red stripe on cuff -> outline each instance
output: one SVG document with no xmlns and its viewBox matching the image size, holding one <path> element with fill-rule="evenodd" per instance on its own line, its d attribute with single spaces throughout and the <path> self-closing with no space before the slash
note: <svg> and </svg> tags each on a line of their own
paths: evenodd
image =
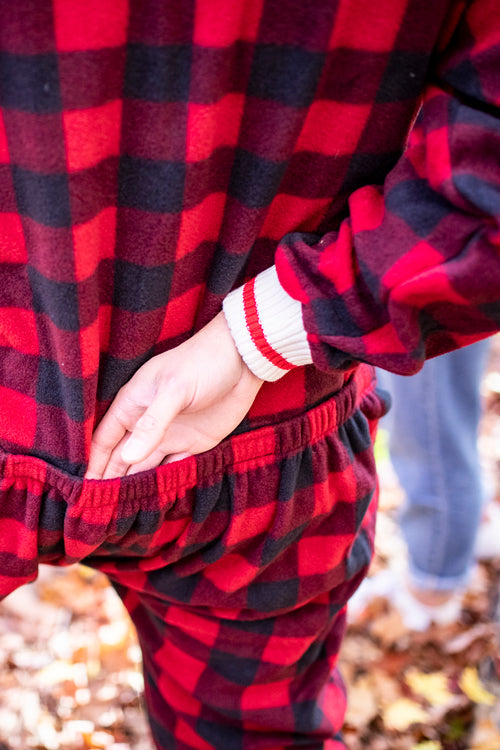
<svg viewBox="0 0 500 750">
<path fill-rule="evenodd" d="M 246 325 L 253 343 L 262 355 L 275 366 L 284 370 L 290 370 L 295 367 L 285 359 L 269 344 L 266 338 L 259 319 L 255 296 L 255 279 L 252 280 L 243 286 L 243 299 Z"/>
</svg>

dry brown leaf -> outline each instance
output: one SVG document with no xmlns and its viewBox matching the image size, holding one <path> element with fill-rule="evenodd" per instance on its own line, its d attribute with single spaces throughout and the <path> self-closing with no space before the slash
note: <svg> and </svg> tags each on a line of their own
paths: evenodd
<svg viewBox="0 0 500 750">
<path fill-rule="evenodd" d="M 343 643 L 341 649 L 341 660 L 346 663 L 350 663 L 355 664 L 358 670 L 362 667 L 370 664 L 380 659 L 383 655 L 383 651 L 377 646 L 373 642 L 366 634 L 349 633 Z"/>
<path fill-rule="evenodd" d="M 461 653 L 471 646 L 475 641 L 480 640 L 490 641 L 496 637 L 496 629 L 494 623 L 481 623 L 462 632 L 444 644 L 444 649 L 446 653 L 452 654 Z"/>
<path fill-rule="evenodd" d="M 411 653 L 407 650 L 401 651 L 396 651 L 390 650 L 384 652 L 382 657 L 373 666 L 382 670 L 391 676 L 398 677 L 406 670 L 413 661 Z"/>
<path fill-rule="evenodd" d="M 385 708 L 398 700 L 401 696 L 401 686 L 399 681 L 383 671 L 379 669 L 374 669 L 369 673 L 369 677 L 372 684 L 376 700 L 380 707 Z"/>
<path fill-rule="evenodd" d="M 375 619 L 371 625 L 370 630 L 371 634 L 381 642 L 381 644 L 387 647 L 395 644 L 402 638 L 408 636 L 408 631 L 403 623 L 399 613 L 396 609 L 392 609 L 387 613 L 381 615 Z"/>
<path fill-rule="evenodd" d="M 479 721 L 476 725 L 471 739 L 470 750 L 498 750 L 500 747 L 500 730 L 492 720 L 488 718 L 486 718 Z"/>
<path fill-rule="evenodd" d="M 358 679 L 355 683 L 350 686 L 348 694 L 348 701 L 346 717 L 346 723 L 355 728 L 361 728 L 366 726 L 378 715 L 378 708 L 373 689 L 373 684 L 368 675 L 364 675 Z"/>
</svg>

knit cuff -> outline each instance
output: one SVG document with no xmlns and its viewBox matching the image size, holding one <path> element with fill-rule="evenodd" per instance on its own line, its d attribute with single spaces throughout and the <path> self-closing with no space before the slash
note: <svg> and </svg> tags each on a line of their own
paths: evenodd
<svg viewBox="0 0 500 750">
<path fill-rule="evenodd" d="M 290 297 L 280 284 L 275 267 L 271 267 L 241 287 L 230 293 L 223 302 L 224 313 L 239 352 L 250 370 L 261 379 L 271 381 L 279 379 L 294 367 L 312 363 L 311 353 L 302 319 L 302 308 L 301 303 Z"/>
</svg>

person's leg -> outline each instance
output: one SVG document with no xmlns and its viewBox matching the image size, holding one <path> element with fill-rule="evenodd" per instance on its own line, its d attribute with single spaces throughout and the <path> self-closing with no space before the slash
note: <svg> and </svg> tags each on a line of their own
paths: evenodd
<svg viewBox="0 0 500 750">
<path fill-rule="evenodd" d="M 477 442 L 478 425 L 481 412 L 480 384 L 490 343 L 486 340 L 427 362 L 419 373 L 409 378 L 385 373 L 380 377 L 384 386 L 391 392 L 393 406 L 388 418 L 391 460 L 406 496 L 400 519 L 401 528 L 407 544 L 411 582 L 418 590 L 451 592 L 465 583 L 473 561 L 474 543 L 481 515 L 483 492 Z"/>
<path fill-rule="evenodd" d="M 75 478 L 32 457 L 12 456 L 3 461 L 2 488 L 5 506 L 4 569 L 0 594 L 6 595 L 36 574 L 38 561 L 57 565 L 80 561 L 106 573 L 118 589 L 135 622 L 144 652 L 148 704 L 156 746 L 160 750 L 219 750 L 302 747 L 311 750 L 344 750 L 341 736 L 346 697 L 335 665 L 345 625 L 346 603 L 367 572 L 372 557 L 377 486 L 373 446 L 375 424 L 386 409 L 382 398 L 375 393 L 372 368 L 361 366 L 339 393 L 302 415 L 228 438 L 209 452 L 120 479 L 98 481 Z"/>
<path fill-rule="evenodd" d="M 203 609 L 152 599 L 117 585 L 117 589 L 129 611 L 137 629 L 144 657 L 145 695 L 153 736 L 158 750 L 206 750 L 223 748 L 227 750 L 278 750 L 299 746 L 310 750 L 345 750 L 340 733 L 345 707 L 344 688 L 335 666 L 344 628 L 344 608 L 337 612 L 337 603 L 320 596 L 298 611 L 248 620 L 236 618 L 236 612 L 229 609 L 226 617 L 211 614 Z"/>
<path fill-rule="evenodd" d="M 374 424 L 385 408 L 372 390 L 360 400 L 358 383 L 349 385 L 339 396 L 297 419 L 240 436 L 196 459 L 198 472 L 182 487 L 163 485 L 174 501 L 160 500 L 156 516 L 144 506 L 130 524 L 131 553 L 139 553 L 135 528 L 150 534 L 148 545 L 157 551 L 150 560 L 142 554 L 137 562 L 126 559 L 126 538 L 116 539 L 116 554 L 111 540 L 89 561 L 108 574 L 135 622 L 144 655 L 146 700 L 157 750 L 280 750 L 297 746 L 311 750 L 346 750 L 341 735 L 346 698 L 336 663 L 345 625 L 345 604 L 367 571 L 372 555 L 376 501 L 376 481 L 372 445 Z"/>
</svg>

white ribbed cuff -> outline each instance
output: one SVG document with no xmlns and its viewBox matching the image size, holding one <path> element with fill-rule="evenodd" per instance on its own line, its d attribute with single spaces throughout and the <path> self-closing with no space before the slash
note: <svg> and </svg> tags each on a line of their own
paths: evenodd
<svg viewBox="0 0 500 750">
<path fill-rule="evenodd" d="M 224 313 L 239 352 L 250 370 L 261 379 L 271 381 L 279 379 L 289 370 L 312 362 L 311 353 L 302 319 L 302 304 L 289 296 L 279 282 L 274 266 L 259 274 L 256 278 L 229 294 L 223 302 Z"/>
</svg>

